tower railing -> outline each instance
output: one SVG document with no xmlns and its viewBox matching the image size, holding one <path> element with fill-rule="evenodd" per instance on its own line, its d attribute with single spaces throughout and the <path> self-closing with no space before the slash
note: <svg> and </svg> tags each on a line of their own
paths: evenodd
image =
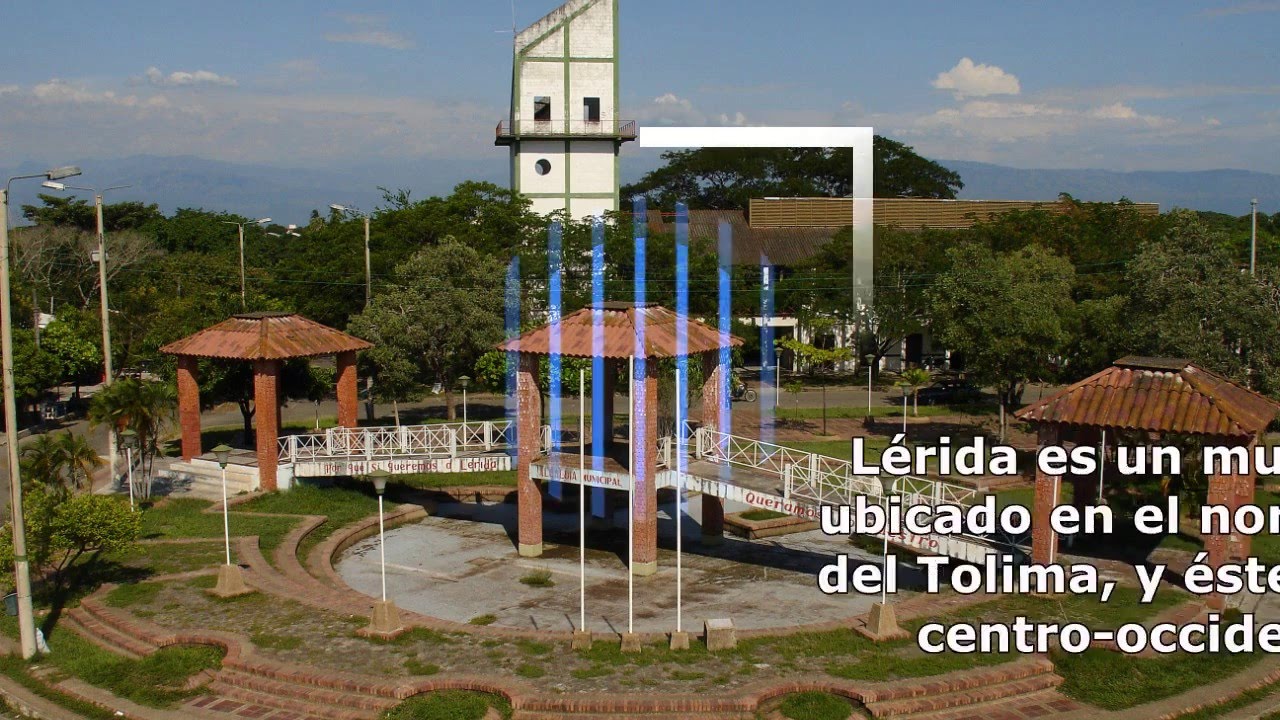
<svg viewBox="0 0 1280 720">
<path fill-rule="evenodd" d="M 520 136 L 564 136 L 605 137 L 627 139 L 634 139 L 636 135 L 636 122 L 632 120 L 611 120 L 594 121 L 561 119 L 557 120 L 534 120 L 521 118 L 514 121 L 502 120 L 497 125 L 495 134 L 499 139 Z"/>
</svg>

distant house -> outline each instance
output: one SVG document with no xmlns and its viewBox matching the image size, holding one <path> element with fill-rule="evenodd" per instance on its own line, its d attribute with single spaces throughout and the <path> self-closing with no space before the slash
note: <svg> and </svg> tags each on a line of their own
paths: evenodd
<svg viewBox="0 0 1280 720">
<path fill-rule="evenodd" d="M 721 222 L 727 222 L 732 233 L 732 264 L 759 267 L 766 281 L 775 282 L 791 269 L 810 259 L 843 228 L 851 224 L 853 202 L 848 198 L 751 198 L 748 210 L 690 210 L 690 239 L 716 240 Z M 1060 200 L 1042 201 L 951 200 L 906 198 L 884 198 L 874 200 L 874 224 L 907 229 L 965 229 L 1012 211 L 1042 210 L 1064 214 L 1070 206 Z M 823 337 L 817 337 L 792 315 L 778 315 L 767 320 L 776 337 L 791 337 L 822 347 L 846 347 L 852 342 L 853 327 L 838 325 Z M 940 363 L 951 360 L 945 349 L 935 345 L 927 332 L 906 337 L 898 350 L 884 357 L 884 368 L 894 370 L 929 360 Z M 649 231 L 654 234 L 674 232 L 674 218 L 656 213 L 649 213 Z M 1154 203 L 1135 203 L 1131 206 L 1141 216 L 1159 215 L 1159 205 Z M 739 321 L 759 327 L 767 323 L 762 316 L 742 317 Z M 778 360 L 784 369 L 794 369 L 794 359 L 785 354 Z M 748 364 L 758 363 L 760 358 L 748 358 Z"/>
</svg>

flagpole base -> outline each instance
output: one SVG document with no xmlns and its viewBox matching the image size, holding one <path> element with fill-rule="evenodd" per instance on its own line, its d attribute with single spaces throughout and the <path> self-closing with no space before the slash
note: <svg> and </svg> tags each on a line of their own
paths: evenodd
<svg viewBox="0 0 1280 720">
<path fill-rule="evenodd" d="M 241 569 L 237 564 L 225 564 L 219 566 L 217 581 L 214 587 L 208 593 L 220 598 L 228 598 L 240 596 L 254 592 L 245 582 Z"/>
<path fill-rule="evenodd" d="M 690 647 L 690 634 L 686 631 L 673 631 L 670 636 L 670 650 L 688 650 Z"/>
<path fill-rule="evenodd" d="M 592 645 L 592 636 L 590 632 L 585 630 L 575 630 L 573 633 L 571 649 L 577 651 L 589 650 Z"/>
<path fill-rule="evenodd" d="M 643 644 L 639 635 L 633 632 L 622 633 L 621 648 L 621 652 L 626 653 L 638 653 L 642 651 Z"/>
</svg>

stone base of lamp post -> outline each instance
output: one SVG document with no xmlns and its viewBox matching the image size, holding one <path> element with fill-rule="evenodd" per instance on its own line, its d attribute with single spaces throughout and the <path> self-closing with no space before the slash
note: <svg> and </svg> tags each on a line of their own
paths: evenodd
<svg viewBox="0 0 1280 720">
<path fill-rule="evenodd" d="M 870 611 L 866 625 L 858 628 L 861 633 L 874 641 L 880 642 L 900 639 L 909 637 L 909 633 L 898 626 L 896 619 L 896 614 L 892 605 L 888 603 L 875 603 Z"/>
<path fill-rule="evenodd" d="M 401 621 L 398 608 L 393 601 L 375 601 L 370 625 L 357 631 L 360 636 L 388 640 L 393 639 L 407 631 Z"/>
<path fill-rule="evenodd" d="M 690 647 L 690 634 L 686 631 L 673 631 L 670 636 L 670 650 L 688 650 Z"/>
<path fill-rule="evenodd" d="M 592 645 L 592 636 L 590 631 L 582 630 L 575 630 L 573 633 L 571 647 L 572 650 L 589 650 Z"/>
<path fill-rule="evenodd" d="M 518 553 L 520 557 L 540 557 L 543 553 L 543 543 L 529 544 L 520 543 L 518 546 Z"/>
<path fill-rule="evenodd" d="M 216 597 L 225 598 L 234 597 L 254 592 L 245 582 L 240 566 L 235 564 L 224 564 L 219 566 L 216 584 L 209 592 Z"/>
<path fill-rule="evenodd" d="M 647 562 L 635 562 L 633 566 L 633 574 L 638 577 L 652 576 L 657 573 L 658 567 L 658 563 L 655 561 L 651 561 Z"/>
<path fill-rule="evenodd" d="M 643 645 L 639 634 L 632 632 L 622 633 L 621 646 L 621 652 L 626 653 L 638 653 L 642 651 Z"/>
</svg>

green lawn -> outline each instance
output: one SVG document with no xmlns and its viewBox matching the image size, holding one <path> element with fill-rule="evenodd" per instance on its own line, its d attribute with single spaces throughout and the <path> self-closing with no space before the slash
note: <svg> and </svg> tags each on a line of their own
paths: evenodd
<svg viewBox="0 0 1280 720">
<path fill-rule="evenodd" d="M 209 513 L 203 512 L 214 504 L 210 501 L 195 499 L 169 498 L 161 500 L 152 506 L 143 510 L 141 537 L 145 539 L 174 538 L 218 538 L 224 535 L 223 517 L 221 513 Z M 230 532 L 233 537 L 257 535 L 264 550 L 273 549 L 296 522 L 285 518 L 267 518 L 247 516 L 240 511 L 244 506 L 232 506 L 229 519 Z"/>
<path fill-rule="evenodd" d="M 326 521 L 307 536 L 299 546 L 299 554 L 302 558 L 314 546 L 342 527 L 377 513 L 378 503 L 371 484 L 354 481 L 342 481 L 327 488 L 299 481 L 288 492 L 265 494 L 236 507 L 239 511 L 294 515 L 322 515 L 327 517 Z M 264 550 L 278 546 L 278 540 L 269 546 L 263 541 Z M 287 528 L 292 528 L 295 523 L 286 520 Z"/>
<path fill-rule="evenodd" d="M 1208 653 L 1204 654 L 1176 654 L 1152 658 L 1137 658 L 1106 650 L 1096 649 L 1075 656 L 1057 652 L 1052 657 L 1058 673 L 1066 680 L 1059 690 L 1075 699 L 1109 710 L 1120 710 L 1155 701 L 1218 682 L 1246 669 L 1261 659 L 1261 654 Z"/>
<path fill-rule="evenodd" d="M 503 718 L 510 718 L 512 711 L 509 703 L 502 697 L 486 693 L 467 691 L 452 690 L 435 692 L 410 698 L 399 705 L 387 711 L 383 716 L 384 720 L 482 720 L 490 708 L 495 708 Z"/>
</svg>

